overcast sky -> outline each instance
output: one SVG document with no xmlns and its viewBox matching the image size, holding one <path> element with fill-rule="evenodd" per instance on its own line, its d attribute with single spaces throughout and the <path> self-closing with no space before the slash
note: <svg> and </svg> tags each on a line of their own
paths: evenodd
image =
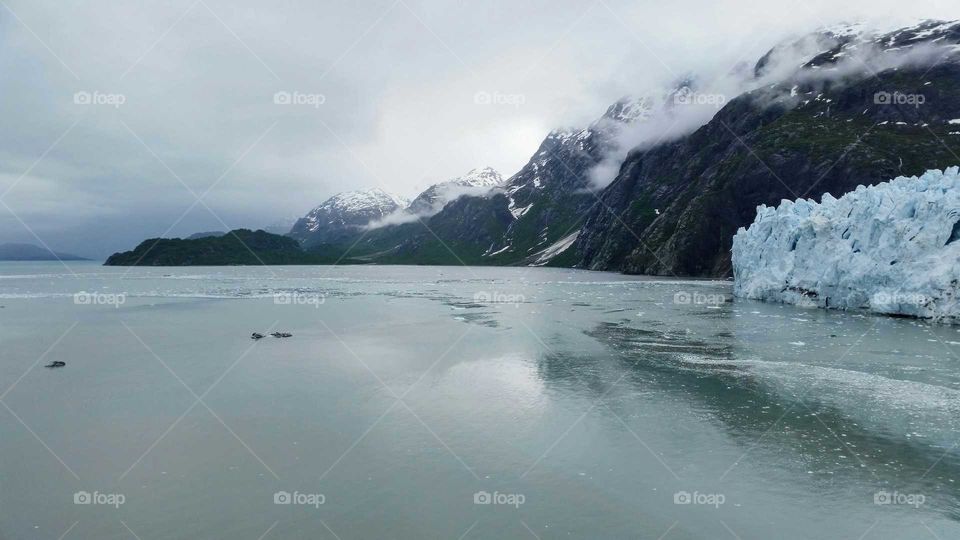
<svg viewBox="0 0 960 540">
<path fill-rule="evenodd" d="M 0 115 L 0 241 L 44 242 L 55 249 L 102 257 L 152 236 L 183 236 L 203 230 L 261 226 L 298 217 L 336 192 L 377 186 L 405 195 L 478 166 L 491 165 L 507 177 L 519 169 L 551 128 L 586 125 L 620 96 L 656 89 L 687 74 L 727 71 L 738 61 L 754 62 L 767 48 L 787 36 L 845 20 L 875 20 L 887 25 L 922 18 L 960 19 L 960 4 L 954 0 L 797 0 L 739 1 L 503 0 L 466 1 L 371 0 L 313 1 L 179 0 L 1 0 L 0 5 Z"/>
</svg>

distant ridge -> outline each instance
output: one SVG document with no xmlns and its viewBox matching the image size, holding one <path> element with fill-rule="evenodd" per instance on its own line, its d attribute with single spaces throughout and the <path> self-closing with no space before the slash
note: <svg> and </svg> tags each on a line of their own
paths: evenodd
<svg viewBox="0 0 960 540">
<path fill-rule="evenodd" d="M 45 261 L 68 260 L 90 260 L 83 257 L 67 253 L 54 252 L 42 247 L 33 244 L 21 243 L 5 243 L 0 245 L 0 261 Z"/>
<path fill-rule="evenodd" d="M 326 257 L 322 254 L 305 252 L 294 238 L 272 234 L 262 230 L 237 229 L 219 236 L 208 236 L 194 239 L 168 238 L 149 239 L 140 243 L 134 250 L 111 255 L 104 264 L 108 266 L 199 266 L 328 264 L 338 261 L 338 257 Z M 343 260 L 344 265 L 355 261 Z"/>
</svg>

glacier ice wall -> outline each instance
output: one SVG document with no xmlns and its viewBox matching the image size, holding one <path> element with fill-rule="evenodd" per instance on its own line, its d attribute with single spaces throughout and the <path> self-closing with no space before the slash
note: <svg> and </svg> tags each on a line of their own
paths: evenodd
<svg viewBox="0 0 960 540">
<path fill-rule="evenodd" d="M 879 313 L 958 321 L 960 316 L 960 169 L 954 167 L 943 171 L 932 170 L 919 177 L 902 177 L 870 187 L 862 186 L 838 199 L 826 193 L 819 204 L 811 200 L 784 201 L 776 208 L 760 205 L 754 222 L 746 229 L 740 228 L 733 240 L 734 294 L 740 297 L 835 309 L 865 309 Z"/>
</svg>

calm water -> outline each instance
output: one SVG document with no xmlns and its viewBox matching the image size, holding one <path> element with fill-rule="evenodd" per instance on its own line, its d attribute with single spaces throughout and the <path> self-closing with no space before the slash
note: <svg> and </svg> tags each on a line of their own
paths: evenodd
<svg viewBox="0 0 960 540">
<path fill-rule="evenodd" d="M 731 291 L 729 283 L 651 279 L 556 269 L 415 267 L 105 268 L 89 263 L 3 263 L 0 271 L 0 539 L 446 538 L 810 538 L 960 538 L 960 447 L 960 332 L 910 321 L 738 301 L 722 302 Z M 250 332 L 291 331 L 292 338 L 251 341 Z M 42 367 L 56 360 L 67 362 L 60 370 Z"/>
</svg>

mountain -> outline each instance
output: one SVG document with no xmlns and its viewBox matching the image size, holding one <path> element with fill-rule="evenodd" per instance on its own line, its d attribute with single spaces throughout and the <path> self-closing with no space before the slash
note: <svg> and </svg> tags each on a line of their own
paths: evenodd
<svg viewBox="0 0 960 540">
<path fill-rule="evenodd" d="M 428 216 L 436 214 L 449 202 L 463 195 L 483 195 L 492 188 L 499 185 L 503 182 L 502 176 L 495 170 L 489 167 L 470 170 L 466 175 L 445 182 L 432 185 L 416 197 L 405 210 L 409 213 L 424 216 Z"/>
<path fill-rule="evenodd" d="M 313 256 L 325 261 L 397 264 L 550 265 L 671 276 L 730 276 L 733 233 L 754 220 L 757 205 L 775 205 L 782 199 L 819 198 L 829 193 L 838 197 L 863 185 L 960 165 L 960 22 L 928 21 L 906 28 L 876 33 L 861 25 L 841 25 L 779 43 L 760 58 L 743 64 L 708 86 L 691 75 L 660 95 L 621 99 L 587 128 L 552 131 L 522 169 L 502 183 L 475 188 L 446 183 L 429 188 L 410 206 L 381 190 L 343 193 L 329 199 L 295 224 L 288 235 Z M 494 173 L 471 172 L 493 184 Z M 458 186 L 482 193 L 458 193 Z"/>
<path fill-rule="evenodd" d="M 306 248 L 323 244 L 339 244 L 363 233 L 368 224 L 382 219 L 406 207 L 405 201 L 378 188 L 340 193 L 328 199 L 295 223 L 288 234 Z"/>
<path fill-rule="evenodd" d="M 960 65 L 957 61 L 960 23 L 929 22 L 877 35 L 850 27 L 825 31 L 806 41 L 820 44 L 818 49 L 780 82 L 756 88 L 729 101 L 710 121 L 688 136 L 650 148 L 635 150 L 628 155 L 613 183 L 600 194 L 601 203 L 588 213 L 579 236 L 563 256 L 577 267 L 644 274 L 702 276 L 730 276 L 732 238 L 738 228 L 753 222 L 757 206 L 802 197 L 820 198 L 824 193 L 839 195 L 901 175 L 917 175 L 929 169 L 943 169 L 960 163 Z M 791 47 L 782 46 L 756 63 L 757 77 L 768 71 L 770 58 Z"/>
<path fill-rule="evenodd" d="M 111 255 L 104 264 L 108 266 L 181 266 L 204 265 L 319 264 L 334 262 L 319 255 L 305 252 L 297 241 L 289 237 L 272 234 L 261 230 L 255 231 L 244 229 L 237 229 L 220 236 L 210 236 L 194 239 L 168 239 L 158 238 L 146 240 L 137 246 L 134 250 Z"/>
<path fill-rule="evenodd" d="M 0 261 L 53 261 L 60 260 L 64 261 L 73 260 L 89 260 L 82 257 L 68 253 L 52 252 L 45 248 L 31 244 L 21 243 L 5 243 L 0 245 Z"/>
<path fill-rule="evenodd" d="M 558 130 L 550 133 L 527 164 L 504 184 L 505 200 L 491 200 L 492 204 L 504 204 L 513 218 L 503 236 L 493 237 L 481 256 L 492 263 L 501 264 L 535 263 L 545 251 L 578 231 L 586 212 L 596 203 L 590 173 L 609 154 L 615 150 L 616 139 L 625 126 L 645 120 L 656 104 L 650 97 L 626 97 L 611 105 L 604 115 L 587 127 L 579 130 Z"/>
<path fill-rule="evenodd" d="M 551 131 L 525 166 L 509 179 L 480 194 L 466 194 L 446 203 L 437 213 L 418 217 L 417 221 L 379 227 L 339 238 L 322 246 L 313 246 L 326 254 L 343 253 L 371 262 L 399 264 L 451 264 L 504 265 L 538 261 L 555 244 L 569 238 L 579 227 L 587 210 L 595 202 L 589 174 L 615 147 L 615 140 L 625 126 L 646 119 L 655 102 L 647 97 L 622 99 L 610 107 L 603 116 L 584 129 Z M 430 188 L 417 198 L 416 207 L 433 210 L 441 205 L 430 202 L 436 197 Z M 496 178 L 493 173 L 481 174 L 489 184 Z"/>
</svg>

